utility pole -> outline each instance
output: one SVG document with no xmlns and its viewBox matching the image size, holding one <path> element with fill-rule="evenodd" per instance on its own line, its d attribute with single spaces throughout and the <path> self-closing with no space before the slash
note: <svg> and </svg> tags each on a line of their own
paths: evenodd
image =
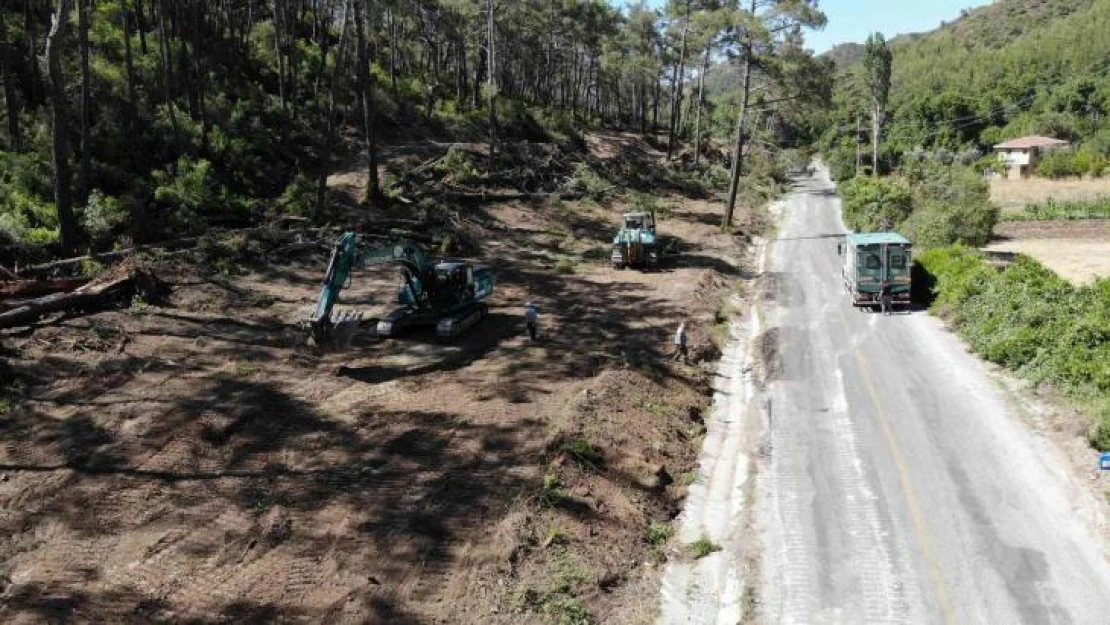
<svg viewBox="0 0 1110 625">
<path fill-rule="evenodd" d="M 855 163 L 855 175 L 860 176 L 861 160 L 861 144 L 860 133 L 861 135 L 860 118 L 858 111 L 855 117 L 856 124 L 855 135 L 856 142 Z"/>
</svg>

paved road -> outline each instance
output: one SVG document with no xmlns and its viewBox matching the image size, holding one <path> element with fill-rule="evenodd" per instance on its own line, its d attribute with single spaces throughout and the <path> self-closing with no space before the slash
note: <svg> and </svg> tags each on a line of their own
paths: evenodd
<svg viewBox="0 0 1110 625">
<path fill-rule="evenodd" d="M 777 298 L 766 323 L 777 334 L 781 361 L 767 388 L 770 405 L 770 455 L 761 471 L 756 513 L 764 547 L 762 597 L 764 623 L 1069 623 L 1091 625 L 1110 623 L 1110 570 L 1104 546 L 1092 530 L 1096 506 L 1053 447 L 1024 427 L 983 369 L 939 323 L 924 313 L 886 316 L 853 310 L 841 284 L 835 236 L 843 232 L 838 201 L 824 172 L 802 183 L 787 202 L 782 226 L 770 258 Z"/>
</svg>

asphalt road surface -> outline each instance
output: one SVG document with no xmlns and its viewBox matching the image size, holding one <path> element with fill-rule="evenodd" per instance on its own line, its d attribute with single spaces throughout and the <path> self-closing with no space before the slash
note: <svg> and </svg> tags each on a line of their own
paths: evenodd
<svg viewBox="0 0 1110 625">
<path fill-rule="evenodd" d="M 1110 569 L 1105 546 L 1095 532 L 1095 502 L 1051 444 L 1029 431 L 985 369 L 939 322 L 921 311 L 888 316 L 852 309 L 841 280 L 837 242 L 844 229 L 832 184 L 823 171 L 801 181 L 786 203 L 780 232 L 771 252 L 770 277 L 775 298 L 765 322 L 779 349 L 769 349 L 769 453 L 760 472 L 756 516 L 763 547 L 761 602 L 763 623 L 1066 623 L 1096 625 L 1110 623 Z"/>
</svg>

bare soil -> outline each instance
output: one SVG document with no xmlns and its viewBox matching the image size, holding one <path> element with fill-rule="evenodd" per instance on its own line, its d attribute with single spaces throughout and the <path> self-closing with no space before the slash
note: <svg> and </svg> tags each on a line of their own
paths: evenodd
<svg viewBox="0 0 1110 625">
<path fill-rule="evenodd" d="M 446 343 L 425 332 L 386 342 L 361 332 L 347 349 L 323 350 L 308 346 L 297 322 L 312 306 L 327 257 L 251 267 L 220 282 L 183 264 L 156 268 L 173 292 L 162 303 L 53 319 L 3 337 L 15 407 L 0 419 L 0 622 L 163 622 L 494 623 L 559 622 L 585 615 L 602 623 L 649 623 L 655 615 L 661 552 L 647 543 L 649 524 L 669 521 L 679 512 L 687 476 L 695 469 L 722 300 L 749 274 L 739 259 L 742 242 L 716 229 L 719 205 L 674 197 L 659 227 L 680 240 L 683 253 L 652 274 L 608 267 L 608 242 L 623 206 L 557 203 L 503 205 L 471 215 L 482 252 L 474 261 L 492 267 L 499 279 L 489 317 L 463 337 Z M 386 308 L 397 279 L 386 271 L 358 273 L 342 304 L 375 313 Z M 671 362 L 669 338 L 680 318 L 691 318 L 692 366 Z M 520 305 L 530 298 L 540 305 L 540 340 L 532 345 L 524 336 Z"/>
<path fill-rule="evenodd" d="M 1000 222 L 995 229 L 996 240 L 985 249 L 991 252 L 1013 254 L 1025 254 L 1033 257 L 1066 279 L 1076 284 L 1089 284 L 1098 278 L 1110 276 L 1110 220 L 1050 220 L 1037 221 Z"/>
</svg>

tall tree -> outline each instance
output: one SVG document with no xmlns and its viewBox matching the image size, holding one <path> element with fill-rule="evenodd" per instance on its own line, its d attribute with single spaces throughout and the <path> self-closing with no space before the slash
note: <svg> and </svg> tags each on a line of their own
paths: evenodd
<svg viewBox="0 0 1110 625">
<path fill-rule="evenodd" d="M 890 90 L 892 67 L 892 53 L 881 33 L 873 33 L 866 41 L 864 57 L 864 74 L 870 98 L 870 108 L 872 127 L 872 176 L 878 176 L 880 167 L 879 160 L 882 127 L 885 118 Z"/>
<path fill-rule="evenodd" d="M 745 6 L 734 13 L 734 24 L 738 39 L 736 53 L 741 63 L 742 81 L 728 196 L 722 224 L 725 228 L 731 227 L 740 185 L 748 136 L 755 74 L 763 68 L 773 66 L 776 53 L 776 44 L 789 35 L 796 34 L 803 27 L 823 27 L 826 18 L 817 8 L 817 0 L 748 0 Z M 766 78 L 769 85 L 776 83 L 775 73 L 767 73 Z M 792 98 L 796 95 L 782 95 L 782 99 Z"/>
<path fill-rule="evenodd" d="M 377 152 L 374 123 L 374 106 L 373 77 L 370 72 L 369 63 L 368 35 L 365 30 L 364 10 L 367 18 L 372 18 L 373 0 L 357 0 L 355 7 L 355 22 L 358 52 L 357 79 L 358 83 L 365 145 L 364 146 L 368 177 L 366 198 L 368 202 L 379 202 L 383 196 L 378 174 Z"/>
<path fill-rule="evenodd" d="M 78 177 L 78 202 L 83 205 L 87 199 L 89 192 L 91 161 L 90 128 L 91 122 L 91 79 L 89 63 L 90 52 L 89 48 L 90 6 L 93 0 L 77 0 L 81 79 L 80 136 L 80 165 Z"/>
<path fill-rule="evenodd" d="M 683 0 L 684 12 L 682 18 L 682 29 L 678 55 L 675 62 L 672 77 L 672 100 L 669 124 L 667 158 L 671 160 L 674 151 L 682 100 L 685 63 L 687 48 L 687 37 L 689 32 L 691 9 L 691 0 Z"/>
<path fill-rule="evenodd" d="M 4 17 L 4 13 L 0 10 L 0 73 L 0 78 L 4 85 L 3 95 L 5 100 L 7 128 L 9 144 L 13 150 L 19 150 L 21 142 L 19 119 L 19 110 L 14 82 L 16 71 L 14 65 L 15 56 L 14 52 L 15 44 L 9 39 Z"/>
<path fill-rule="evenodd" d="M 349 18 L 352 0 L 344 0 L 343 5 L 339 37 L 329 90 L 329 98 L 325 114 L 322 153 L 320 160 L 320 167 L 317 178 L 315 213 L 318 218 L 323 216 L 326 206 L 326 184 L 336 138 L 335 127 L 335 119 L 336 97 L 340 87 L 340 81 L 345 70 L 344 65 Z M 326 56 L 321 61 L 321 66 L 326 65 Z M 329 35 L 323 34 L 324 39 Z"/>
<path fill-rule="evenodd" d="M 53 174 L 53 188 L 59 226 L 60 245 L 64 254 L 72 254 L 77 248 L 78 229 L 72 206 L 72 198 L 70 186 L 68 126 L 67 103 L 65 93 L 66 84 L 62 69 L 62 53 L 69 16 L 73 7 L 73 0 L 58 0 L 45 46 L 50 96 Z"/>
</svg>

